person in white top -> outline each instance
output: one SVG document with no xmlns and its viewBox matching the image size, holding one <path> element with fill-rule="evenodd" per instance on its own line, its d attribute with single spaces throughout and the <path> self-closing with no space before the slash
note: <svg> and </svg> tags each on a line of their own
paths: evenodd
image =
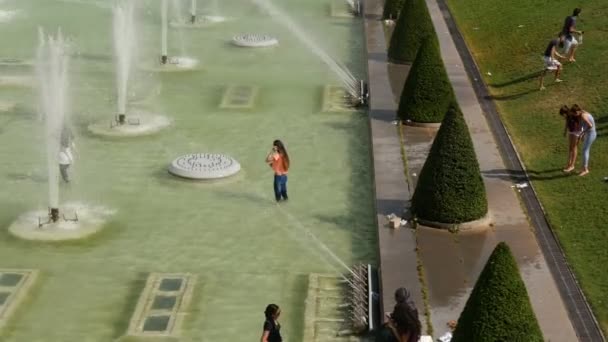
<svg viewBox="0 0 608 342">
<path fill-rule="evenodd" d="M 70 181 L 68 170 L 70 166 L 73 162 L 73 157 L 72 150 L 70 146 L 61 146 L 58 159 L 60 172 L 62 178 L 64 182 L 69 183 Z"/>
<path fill-rule="evenodd" d="M 73 136 L 70 129 L 66 125 L 61 133 L 60 152 L 59 150 L 58 160 L 60 172 L 62 178 L 64 182 L 69 183 L 70 181 L 68 170 L 70 166 L 74 161 L 73 152 L 75 145 L 73 141 Z"/>
</svg>

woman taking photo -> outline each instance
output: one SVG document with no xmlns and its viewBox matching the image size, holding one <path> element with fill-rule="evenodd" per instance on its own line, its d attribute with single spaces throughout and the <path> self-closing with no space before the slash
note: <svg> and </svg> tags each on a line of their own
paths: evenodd
<svg viewBox="0 0 608 342">
<path fill-rule="evenodd" d="M 284 200 L 288 200 L 287 189 L 287 175 L 290 164 L 289 157 L 284 145 L 280 140 L 275 140 L 273 143 L 272 149 L 266 157 L 266 161 L 273 170 L 274 172 L 274 188 L 275 198 L 277 202 Z"/>
</svg>

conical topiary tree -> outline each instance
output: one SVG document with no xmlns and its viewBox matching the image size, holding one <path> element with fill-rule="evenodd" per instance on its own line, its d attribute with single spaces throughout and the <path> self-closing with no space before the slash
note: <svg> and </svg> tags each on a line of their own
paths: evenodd
<svg viewBox="0 0 608 342">
<path fill-rule="evenodd" d="M 461 314 L 451 342 L 483 342 L 506 341 L 544 342 L 544 340 L 536 318 L 533 312 L 526 289 L 522 280 L 516 263 L 507 244 L 501 241 L 496 247 L 479 277 L 473 290 Z"/>
<path fill-rule="evenodd" d="M 409 73 L 402 92 L 398 110 L 398 116 L 403 120 L 410 120 L 415 122 L 430 123 L 436 123 L 441 122 L 445 114 L 449 104 L 454 101 L 454 95 L 452 87 L 443 63 L 437 41 L 434 37 L 429 37 L 422 43 L 415 61 Z"/>
<path fill-rule="evenodd" d="M 431 37 L 436 38 L 435 30 L 426 5 L 425 0 L 406 0 L 401 9 L 400 14 L 391 37 L 388 52 L 388 56 L 391 61 L 397 63 L 412 63 L 416 57 L 417 52 L 422 43 L 426 38 Z"/>
<path fill-rule="evenodd" d="M 485 188 L 480 173 L 479 166 L 469 132 L 463 116 L 456 102 L 452 102 L 449 107 L 431 148 L 430 152 L 420 173 L 417 185 L 412 200 L 412 211 L 416 217 L 429 221 L 454 224 L 475 220 L 484 216 L 487 212 L 487 204 Z"/>
<path fill-rule="evenodd" d="M 396 19 L 398 18 L 406 0 L 386 0 L 384 5 L 383 14 L 383 19 Z"/>
</svg>

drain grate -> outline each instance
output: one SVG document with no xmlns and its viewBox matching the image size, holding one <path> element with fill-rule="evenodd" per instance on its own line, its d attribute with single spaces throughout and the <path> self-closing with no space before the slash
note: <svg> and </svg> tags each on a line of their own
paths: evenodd
<svg viewBox="0 0 608 342">
<path fill-rule="evenodd" d="M 343 87 L 334 85 L 327 85 L 323 88 L 322 103 L 322 112 L 352 112 L 356 110 L 352 105 L 351 98 L 350 94 Z"/>
<path fill-rule="evenodd" d="M 194 279 L 192 275 L 188 274 L 171 274 L 151 273 L 148 278 L 144 289 L 141 294 L 137 305 L 128 329 L 127 335 L 134 336 L 158 336 L 177 337 L 185 311 L 191 299 L 194 285 Z"/>
<path fill-rule="evenodd" d="M 5 325 L 12 314 L 17 308 L 35 281 L 38 271 L 34 270 L 20 269 L 0 269 L 0 329 Z"/>
<path fill-rule="evenodd" d="M 249 109 L 254 107 L 256 98 L 258 93 L 258 87 L 254 86 L 244 85 L 231 85 L 226 88 L 219 107 L 225 109 Z"/>
</svg>

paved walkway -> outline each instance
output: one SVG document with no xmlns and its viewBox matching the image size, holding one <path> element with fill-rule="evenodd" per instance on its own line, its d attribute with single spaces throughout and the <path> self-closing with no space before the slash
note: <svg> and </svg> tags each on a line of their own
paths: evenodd
<svg viewBox="0 0 608 342">
<path fill-rule="evenodd" d="M 462 232 L 456 235 L 436 229 L 421 227 L 418 233 L 419 252 L 426 272 L 431 310 L 431 318 L 437 336 L 446 331 L 445 322 L 458 318 L 481 270 L 497 242 L 506 241 L 511 248 L 520 267 L 521 273 L 529 293 L 533 307 L 546 340 L 570 342 L 578 340 L 549 269 L 515 191 L 513 180 L 505 166 L 492 133 L 482 111 L 445 22 L 435 0 L 426 0 L 438 37 L 445 66 L 469 128 L 486 188 L 490 213 L 494 226 L 484 232 Z M 413 174 L 419 172 L 434 136 L 433 130 L 423 128 L 405 127 L 405 136 L 409 170 Z"/>
<path fill-rule="evenodd" d="M 364 11 L 364 22 L 367 48 L 370 97 L 369 113 L 372 144 L 375 190 L 375 201 L 377 216 L 380 269 L 381 307 L 382 312 L 391 311 L 394 304 L 393 294 L 397 288 L 404 286 L 410 290 L 419 308 L 423 307 L 421 289 L 417 272 L 417 261 L 415 232 L 409 229 L 390 230 L 386 216 L 391 213 L 401 214 L 407 199 L 412 197 L 406 182 L 401 152 L 401 143 L 398 129 L 392 122 L 396 115 L 396 106 L 389 78 L 384 28 L 380 20 L 383 8 L 382 0 L 373 0 L 365 2 Z"/>
<path fill-rule="evenodd" d="M 393 302 L 392 295 L 395 288 L 405 286 L 411 289 L 420 308 L 422 304 L 416 267 L 417 257 L 415 249 L 417 245 L 428 283 L 431 318 L 436 337 L 446 331 L 445 324 L 448 320 L 457 319 L 475 282 L 489 255 L 498 241 L 508 241 L 520 266 L 521 273 L 531 298 L 532 304 L 546 339 L 552 341 L 578 341 L 547 265 L 514 190 L 512 178 L 505 166 L 454 44 L 435 0 L 426 0 L 435 25 L 447 71 L 471 132 L 487 190 L 490 210 L 495 226 L 483 232 L 464 232 L 453 234 L 437 229 L 421 227 L 417 232 L 417 242 L 414 232 L 406 229 L 394 231 L 386 228 L 385 214 L 398 213 L 409 203 L 404 200 L 411 197 L 417 174 L 424 163 L 436 131 L 428 128 L 404 127 L 408 168 L 412 184 L 407 185 L 401 158 L 399 135 L 391 121 L 395 118 L 396 101 L 408 69 L 390 73 L 386 59 L 386 45 L 382 23 L 378 20 L 382 11 L 382 0 L 367 0 L 365 8 L 365 28 L 369 60 L 368 64 L 370 93 L 370 122 L 373 146 L 382 290 L 384 311 L 388 311 Z"/>
</svg>

